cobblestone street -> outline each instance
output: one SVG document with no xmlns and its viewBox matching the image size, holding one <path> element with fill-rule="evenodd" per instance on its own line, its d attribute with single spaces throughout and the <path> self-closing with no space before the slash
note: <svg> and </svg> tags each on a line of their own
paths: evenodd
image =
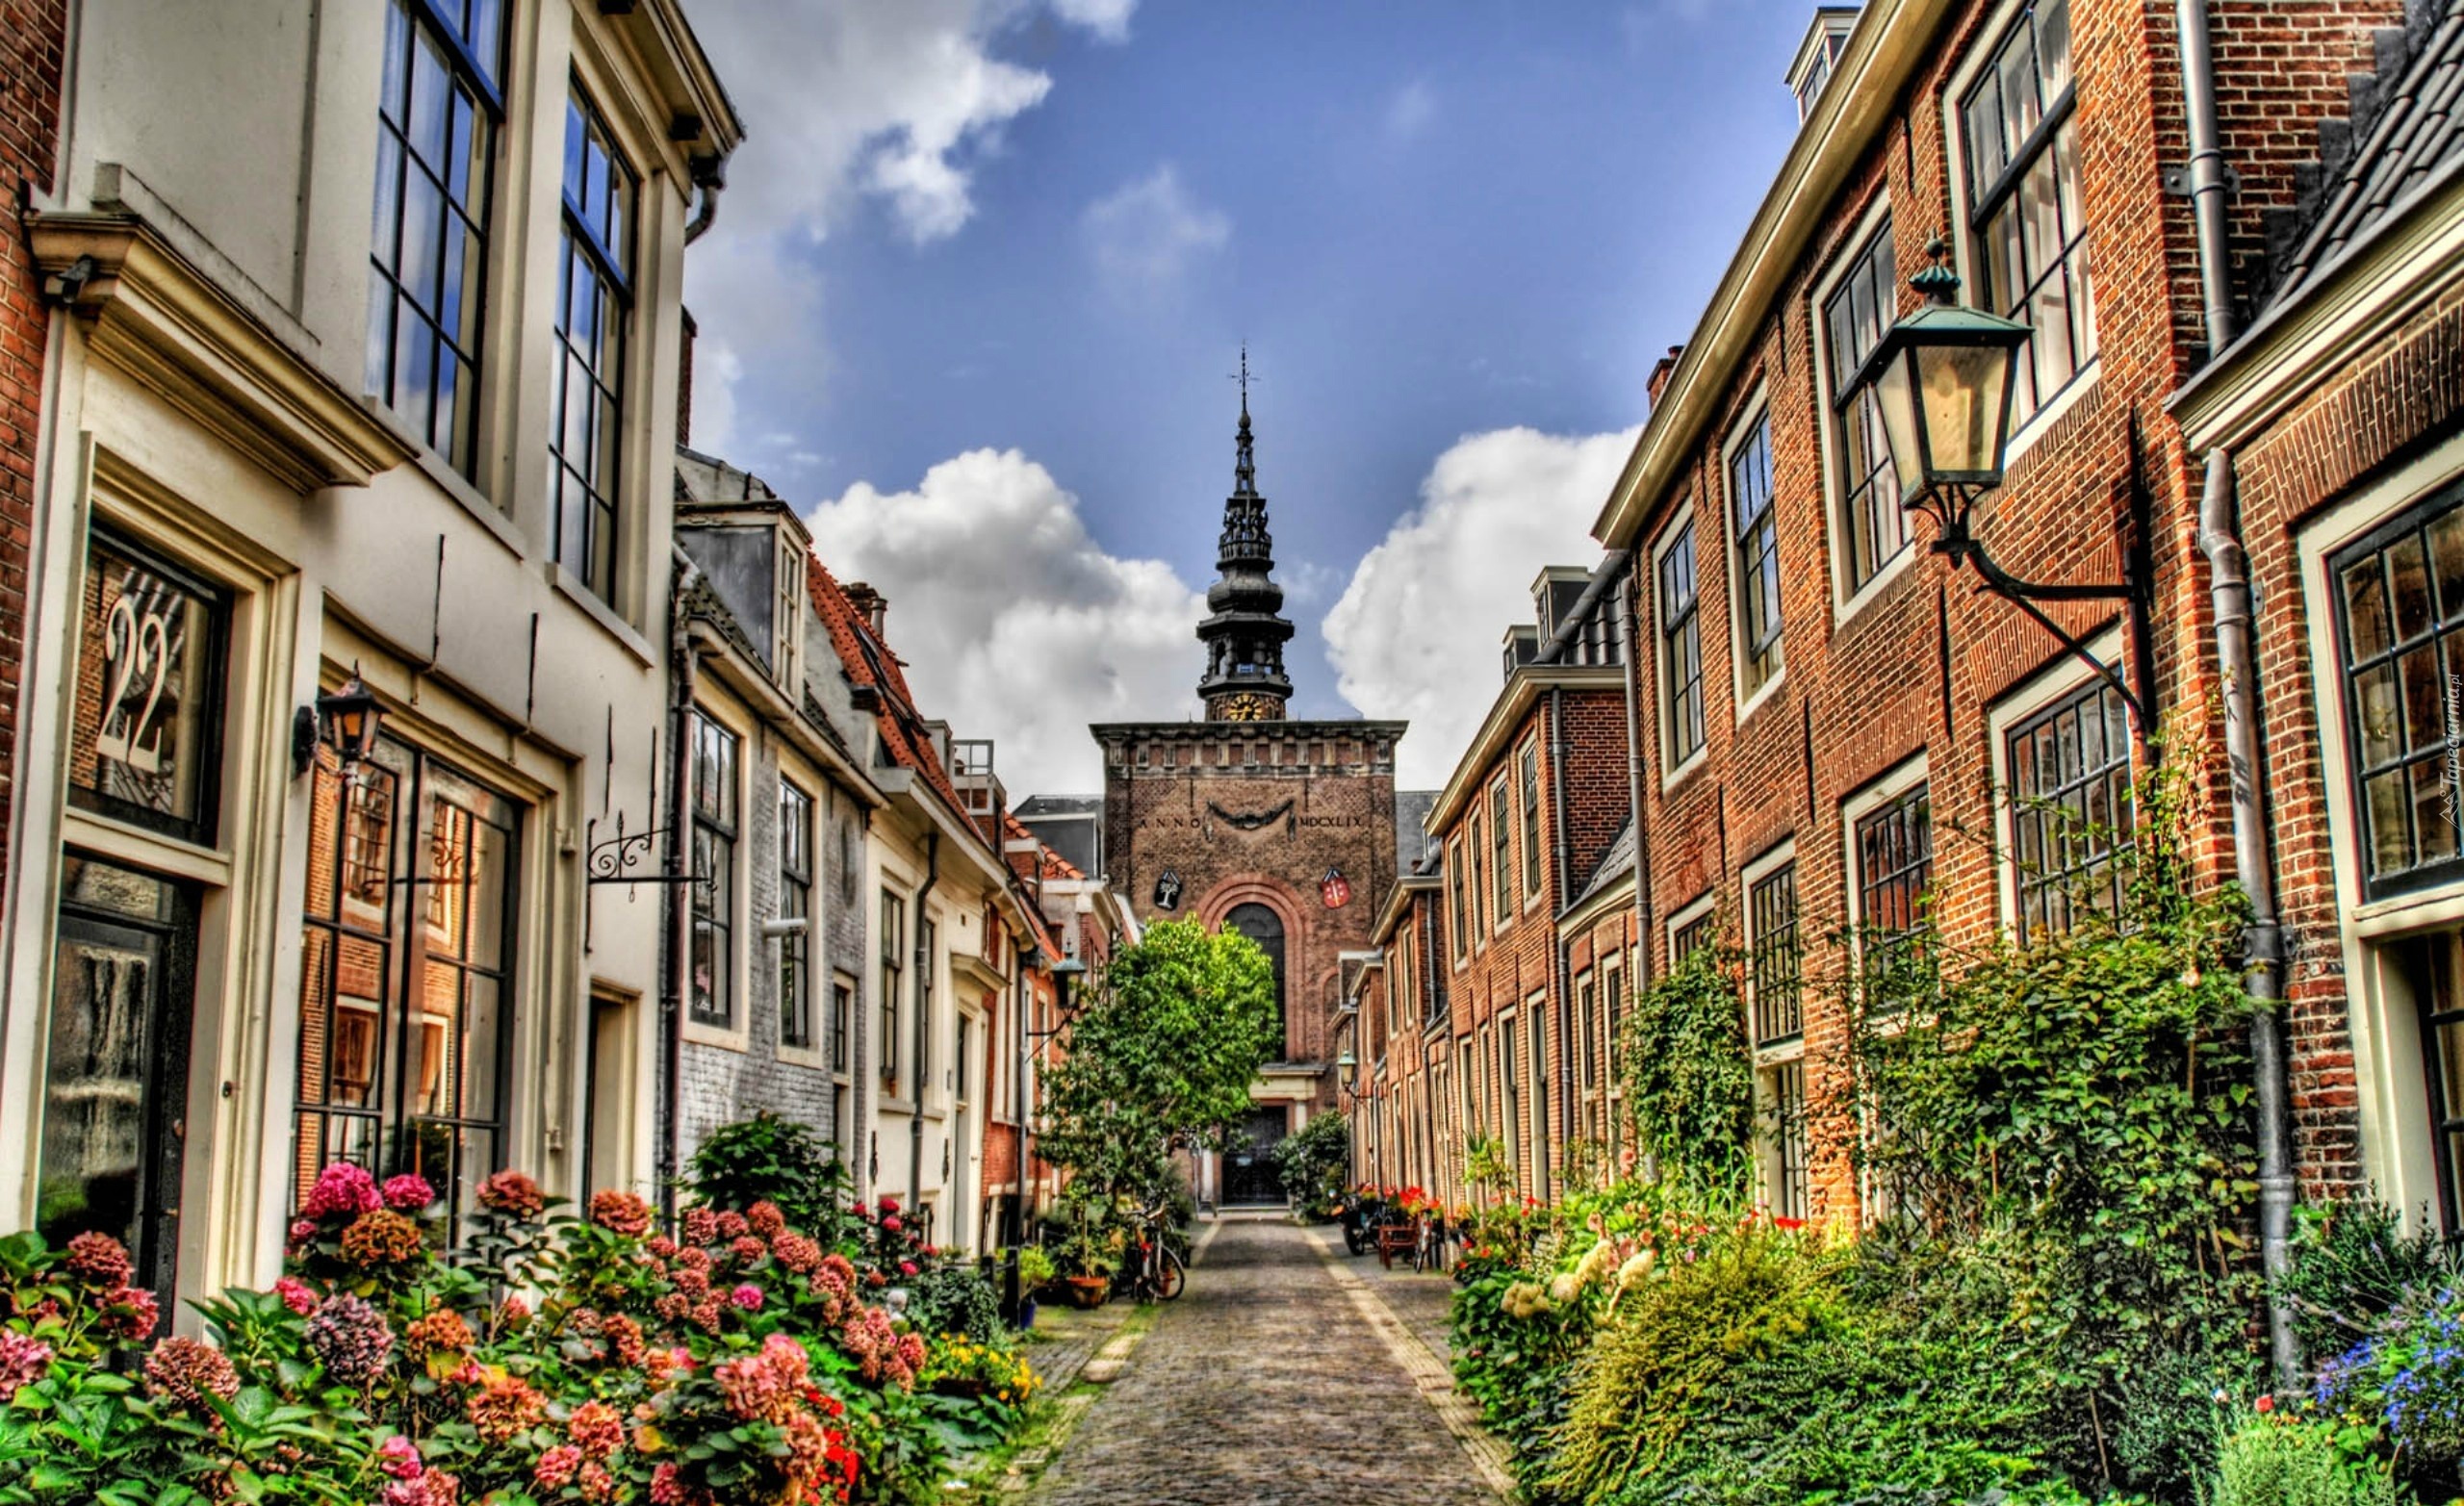
<svg viewBox="0 0 2464 1506">
<path fill-rule="evenodd" d="M 1422 1506 L 1491 1506 L 1502 1498 L 1501 1457 L 1452 1392 L 1440 1354 L 1429 1351 L 1430 1313 L 1443 1314 L 1445 1278 L 1391 1275 L 1370 1261 L 1348 1258 L 1332 1229 L 1305 1230 L 1279 1220 L 1228 1220 L 1215 1232 L 1178 1302 L 1163 1306 L 1117 1380 L 1095 1397 L 1027 1498 L 1049 1503 L 1294 1503 L 1392 1498 Z"/>
</svg>

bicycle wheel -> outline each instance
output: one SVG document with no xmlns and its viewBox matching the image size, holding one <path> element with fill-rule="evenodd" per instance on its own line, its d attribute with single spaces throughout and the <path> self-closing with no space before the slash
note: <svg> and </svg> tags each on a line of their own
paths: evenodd
<svg viewBox="0 0 2464 1506">
<path fill-rule="evenodd" d="M 1160 1252 L 1160 1259 L 1155 1272 L 1154 1290 L 1156 1296 L 1167 1301 L 1176 1299 L 1183 1291 L 1186 1282 L 1186 1272 L 1179 1258 L 1168 1249 Z"/>
</svg>

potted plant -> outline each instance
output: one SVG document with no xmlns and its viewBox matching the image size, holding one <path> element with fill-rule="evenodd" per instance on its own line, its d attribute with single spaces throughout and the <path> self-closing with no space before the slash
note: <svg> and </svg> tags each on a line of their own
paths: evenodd
<svg viewBox="0 0 2464 1506">
<path fill-rule="evenodd" d="M 1057 1275 L 1057 1266 L 1050 1253 L 1040 1245 L 1024 1245 L 1016 1250 L 1019 1274 L 1019 1306 L 1015 1321 L 1018 1329 L 1024 1331 L 1033 1329 L 1040 1293 L 1053 1283 Z"/>
<path fill-rule="evenodd" d="M 1082 1213 L 1075 1230 L 1063 1244 L 1062 1257 L 1073 1272 L 1065 1279 L 1071 1306 L 1084 1310 L 1099 1307 L 1110 1293 L 1113 1273 L 1118 1268 L 1116 1259 L 1091 1220 Z"/>
</svg>

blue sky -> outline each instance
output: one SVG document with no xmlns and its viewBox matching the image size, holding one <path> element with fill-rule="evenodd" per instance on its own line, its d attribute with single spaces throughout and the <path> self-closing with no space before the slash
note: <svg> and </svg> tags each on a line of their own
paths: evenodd
<svg viewBox="0 0 2464 1506">
<path fill-rule="evenodd" d="M 1802 0 L 1639 0 L 1639 4 L 1210 3 L 1122 0 L 697 0 L 691 12 L 750 128 L 715 231 L 694 249 L 687 289 L 705 337 L 695 443 L 726 449 L 811 511 L 824 556 L 891 596 L 891 632 L 933 713 L 1001 741 L 1013 792 L 1094 783 L 1086 720 L 1188 713 L 1199 651 L 1172 615 L 1212 577 L 1214 535 L 1230 474 L 1238 346 L 1250 345 L 1261 472 L 1299 635 L 1290 660 L 1301 715 L 1413 715 L 1419 781 L 1441 775 L 1492 693 L 1496 645 L 1539 564 L 1595 557 L 1584 529 L 1645 407 L 1644 379 L 1664 347 L 1685 337 L 1795 130 L 1782 73 L 1812 13 Z"/>
</svg>

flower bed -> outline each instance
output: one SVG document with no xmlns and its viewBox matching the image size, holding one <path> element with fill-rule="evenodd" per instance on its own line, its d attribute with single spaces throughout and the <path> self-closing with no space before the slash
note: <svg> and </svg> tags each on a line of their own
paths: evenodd
<svg viewBox="0 0 2464 1506">
<path fill-rule="evenodd" d="M 919 1392 L 919 1374 L 993 1371 L 998 1348 L 921 1332 L 883 1304 L 892 1285 L 931 1271 L 934 1252 L 906 1236 L 894 1203 L 856 1211 L 832 1246 L 791 1226 L 774 1204 L 687 1210 L 674 1234 L 655 1232 L 653 1208 L 631 1192 L 601 1191 L 574 1217 L 517 1172 L 489 1178 L 453 1248 L 439 1249 L 442 1214 L 426 1183 L 337 1163 L 326 1168 L 290 1232 L 288 1272 L 270 1292 L 236 1289 L 199 1305 L 208 1338 L 163 1337 L 151 1295 L 130 1289 L 127 1253 L 105 1236 L 84 1235 L 57 1252 L 29 1233 L 0 1242 L 0 1502 L 181 1502 L 202 1499 L 429 1506 L 581 1501 L 681 1506 L 926 1500 L 939 1495 L 950 1448 L 996 1439 L 1014 1425 L 1032 1379 L 980 1400 Z"/>
</svg>

